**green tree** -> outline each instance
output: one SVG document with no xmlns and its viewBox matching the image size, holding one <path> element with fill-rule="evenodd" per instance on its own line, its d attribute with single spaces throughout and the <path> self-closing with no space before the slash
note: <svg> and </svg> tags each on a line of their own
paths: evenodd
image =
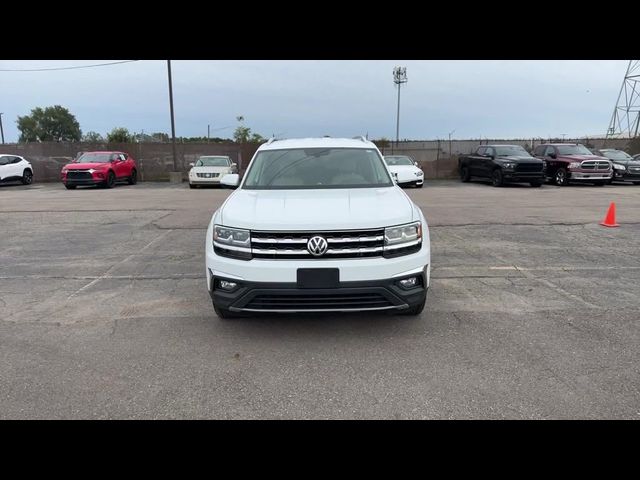
<svg viewBox="0 0 640 480">
<path fill-rule="evenodd" d="M 235 142 L 239 143 L 243 143 L 252 142 L 261 143 L 265 140 L 260 134 L 256 133 L 252 133 L 251 128 L 244 126 L 244 116 L 237 116 L 236 119 L 240 124 L 235 130 L 233 136 Z"/>
<path fill-rule="evenodd" d="M 101 143 L 105 141 L 104 137 L 100 134 L 96 132 L 92 131 L 88 132 L 82 136 L 82 140 L 83 142 L 94 143 Z"/>
<path fill-rule="evenodd" d="M 38 142 L 53 141 L 57 142 L 70 141 L 80 141 L 82 133 L 79 124 L 74 115 L 69 112 L 69 110 L 59 105 L 44 108 L 38 107 L 32 109 L 30 115 L 18 116 L 16 123 L 20 132 L 19 142 Z"/>
<path fill-rule="evenodd" d="M 130 143 L 133 141 L 133 137 L 130 133 L 127 128 L 121 127 L 117 127 L 107 134 L 107 141 L 110 143 Z"/>
</svg>

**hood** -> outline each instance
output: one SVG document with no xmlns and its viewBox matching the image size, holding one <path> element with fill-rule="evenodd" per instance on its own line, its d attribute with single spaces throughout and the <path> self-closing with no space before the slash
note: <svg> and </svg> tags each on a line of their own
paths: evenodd
<svg viewBox="0 0 640 480">
<path fill-rule="evenodd" d="M 229 197 L 220 210 L 220 216 L 217 221 L 226 226 L 258 230 L 310 230 L 354 229 L 377 228 L 411 222 L 414 218 L 412 203 L 403 191 L 398 187 L 344 189 L 256 190 L 238 189 Z"/>
<path fill-rule="evenodd" d="M 580 162 L 588 160 L 606 161 L 610 161 L 611 160 L 607 158 L 602 156 L 594 155 L 558 155 L 558 158 L 562 158 L 566 160 L 575 161 L 580 161 Z"/>
<path fill-rule="evenodd" d="M 191 171 L 195 173 L 226 173 L 231 171 L 231 166 L 195 166 L 191 167 Z"/>
<path fill-rule="evenodd" d="M 630 166 L 635 167 L 640 167 L 640 160 L 635 160 L 631 159 L 625 160 L 617 160 L 609 159 L 614 163 L 624 165 L 628 167 Z"/>
<path fill-rule="evenodd" d="M 78 169 L 79 170 L 94 169 L 98 170 L 99 169 L 106 169 L 111 164 L 107 163 L 71 163 L 66 165 L 62 168 L 66 168 L 70 170 L 74 170 Z"/>
<path fill-rule="evenodd" d="M 514 156 L 502 156 L 496 157 L 496 160 L 500 160 L 509 161 L 517 163 L 539 163 L 543 161 L 541 160 L 533 157 L 527 156 L 518 156 L 512 155 Z"/>
</svg>

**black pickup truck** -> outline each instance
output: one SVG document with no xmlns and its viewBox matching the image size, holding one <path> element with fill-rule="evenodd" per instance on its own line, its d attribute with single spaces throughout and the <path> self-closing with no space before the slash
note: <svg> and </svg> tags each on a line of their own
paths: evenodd
<svg viewBox="0 0 640 480">
<path fill-rule="evenodd" d="M 459 173 L 462 182 L 467 182 L 476 177 L 491 179 L 493 186 L 499 187 L 508 182 L 521 182 L 528 183 L 533 187 L 540 187 L 544 181 L 545 175 L 545 162 L 532 156 L 522 147 L 518 145 L 483 145 L 478 147 L 475 154 L 460 156 L 458 161 Z"/>
</svg>

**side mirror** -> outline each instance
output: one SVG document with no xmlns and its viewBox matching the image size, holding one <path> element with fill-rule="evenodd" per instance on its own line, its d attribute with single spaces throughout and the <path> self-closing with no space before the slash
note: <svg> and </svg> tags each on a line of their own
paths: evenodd
<svg viewBox="0 0 640 480">
<path fill-rule="evenodd" d="M 392 172 L 392 176 L 395 184 L 399 183 L 398 182 L 398 174 L 394 172 Z"/>
<path fill-rule="evenodd" d="M 220 180 L 220 184 L 223 185 L 228 186 L 232 188 L 237 188 L 239 184 L 239 175 L 237 174 L 225 174 Z"/>
<path fill-rule="evenodd" d="M 192 162 L 188 164 L 192 167 L 193 167 L 196 165 Z"/>
<path fill-rule="evenodd" d="M 237 168 L 237 164 L 235 163 L 231 163 L 230 167 L 233 168 Z"/>
</svg>

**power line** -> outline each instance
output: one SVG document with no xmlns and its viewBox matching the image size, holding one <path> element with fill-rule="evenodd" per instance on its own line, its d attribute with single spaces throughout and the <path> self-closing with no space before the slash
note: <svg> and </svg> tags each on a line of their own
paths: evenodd
<svg viewBox="0 0 640 480">
<path fill-rule="evenodd" d="M 122 61 L 106 63 L 79 66 L 63 67 L 46 68 L 36 69 L 0 69 L 0 71 L 5 72 L 37 72 L 46 71 L 63 70 L 67 70 L 87 68 L 104 66 L 135 62 L 140 60 L 125 60 L 127 61 Z"/>
</svg>

